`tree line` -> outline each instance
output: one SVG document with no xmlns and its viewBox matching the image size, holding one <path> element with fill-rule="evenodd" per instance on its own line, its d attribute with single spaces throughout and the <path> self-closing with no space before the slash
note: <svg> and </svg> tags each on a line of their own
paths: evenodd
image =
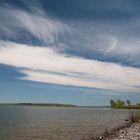
<svg viewBox="0 0 140 140">
<path fill-rule="evenodd" d="M 140 109 L 140 103 L 136 103 L 135 105 L 130 102 L 132 101 L 128 100 L 124 101 L 119 99 L 115 100 L 111 99 L 110 102 L 111 107 L 114 108 L 120 108 L 133 109 Z"/>
</svg>

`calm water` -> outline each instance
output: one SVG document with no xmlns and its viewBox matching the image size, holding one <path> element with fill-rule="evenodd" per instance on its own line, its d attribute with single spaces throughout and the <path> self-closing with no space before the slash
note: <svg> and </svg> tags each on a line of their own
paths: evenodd
<svg viewBox="0 0 140 140">
<path fill-rule="evenodd" d="M 124 123 L 124 119 L 128 117 L 129 113 L 130 113 L 129 110 L 115 110 L 109 109 L 87 108 L 74 108 L 46 107 L 24 106 L 0 106 L 0 140 L 80 140 L 85 139 L 89 136 L 91 136 L 99 134 L 104 131 L 106 127 L 109 129 L 112 127 L 119 125 L 123 123 Z"/>
</svg>

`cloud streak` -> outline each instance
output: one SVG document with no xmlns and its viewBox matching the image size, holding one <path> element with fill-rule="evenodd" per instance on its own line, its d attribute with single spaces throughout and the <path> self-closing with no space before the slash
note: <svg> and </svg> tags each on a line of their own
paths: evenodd
<svg viewBox="0 0 140 140">
<path fill-rule="evenodd" d="M 80 86 L 97 88 L 104 89 L 109 89 L 117 91 L 131 91 L 136 92 L 140 91 L 139 87 L 140 85 L 140 79 L 139 72 L 140 74 L 140 69 L 136 68 L 122 66 L 117 64 L 110 63 L 97 61 L 95 60 L 90 60 L 79 57 L 68 56 L 63 54 L 58 53 L 53 50 L 49 48 L 41 47 L 36 47 L 9 42 L 5 42 L 1 41 L 0 44 L 0 64 L 4 64 L 13 66 L 19 68 L 19 72 L 20 72 L 27 75 L 19 79 L 29 80 L 39 82 L 52 83 L 65 85 Z"/>
<path fill-rule="evenodd" d="M 51 17 L 46 14 L 41 7 L 35 8 L 37 7 L 31 7 L 32 11 L 27 11 L 16 8 L 15 9 L 9 6 L 10 7 L 0 7 L 0 20 L 1 18 L 0 27 L 0 38 L 6 40 L 13 40 L 20 43 L 24 44 L 37 45 L 41 45 L 47 47 L 52 47 L 56 49 L 56 51 L 68 54 L 69 55 L 73 55 L 87 58 L 94 59 L 102 61 L 107 61 L 117 63 L 121 63 L 127 65 L 135 66 L 140 67 L 140 51 L 139 43 L 140 43 L 138 38 L 132 34 L 128 33 L 131 28 L 133 24 L 138 28 L 139 19 L 136 23 L 131 22 L 124 22 L 120 25 L 116 25 L 109 23 L 104 24 L 98 21 L 76 21 L 74 20 L 70 21 L 64 20 L 60 20 L 57 18 Z"/>
<path fill-rule="evenodd" d="M 76 21 L 58 20 L 58 18 L 53 18 L 45 14 L 43 10 L 39 8 L 34 8 L 34 10 L 29 12 L 22 10 L 18 9 L 14 9 L 10 7 L 0 7 L 0 39 L 0 64 L 4 64 L 9 65 L 16 67 L 18 71 L 26 75 L 26 76 L 19 78 L 22 80 L 29 80 L 39 82 L 66 85 L 89 87 L 119 91 L 125 91 L 140 92 L 140 69 L 121 65 L 114 63 L 122 63 L 126 61 L 130 62 L 130 65 L 135 64 L 138 68 L 140 64 L 140 49 L 139 45 L 140 43 L 137 37 L 132 36 L 124 40 L 126 36 L 127 32 L 117 32 L 117 28 L 108 23 L 104 24 L 92 21 L 93 22 Z M 119 27 L 119 29 L 128 30 L 132 26 L 127 24 L 127 26 L 125 29 L 126 22 Z M 26 40 L 32 41 L 34 43 L 27 43 Z M 113 32 L 108 32 L 111 30 Z M 37 42 L 41 42 L 40 44 Z M 118 61 L 115 59 L 119 59 Z"/>
<path fill-rule="evenodd" d="M 0 23 L 0 29 L 3 34 L 3 36 L 6 35 L 6 37 L 16 38 L 18 41 L 19 36 L 22 36 L 25 32 L 26 34 L 25 39 L 30 39 L 30 36 L 32 36 L 41 41 L 43 45 L 44 44 L 54 44 L 56 41 L 57 43 L 57 36 L 60 34 L 64 34 L 65 31 L 69 32 L 70 30 L 68 26 L 57 19 L 53 18 L 51 18 L 42 12 L 44 11 L 39 9 L 40 8 L 35 8 L 34 12 L 28 12 L 18 9 L 9 8 L 5 8 L 1 7 L 0 12 L 0 19 L 2 19 Z M 10 23 L 9 21 L 10 19 Z M 9 35 L 10 33 L 10 37 Z"/>
</svg>

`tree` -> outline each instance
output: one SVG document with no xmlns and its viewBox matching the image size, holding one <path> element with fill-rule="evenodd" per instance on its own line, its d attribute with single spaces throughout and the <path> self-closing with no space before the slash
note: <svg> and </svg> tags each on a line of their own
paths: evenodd
<svg viewBox="0 0 140 140">
<path fill-rule="evenodd" d="M 131 102 L 132 101 L 128 100 L 126 101 L 129 107 L 131 106 Z"/>
<path fill-rule="evenodd" d="M 115 106 L 117 105 L 115 101 L 111 99 L 110 102 L 111 107 L 113 108 L 117 107 Z"/>
<path fill-rule="evenodd" d="M 125 102 L 121 100 L 118 99 L 117 102 L 117 107 L 120 108 L 125 106 Z"/>
</svg>

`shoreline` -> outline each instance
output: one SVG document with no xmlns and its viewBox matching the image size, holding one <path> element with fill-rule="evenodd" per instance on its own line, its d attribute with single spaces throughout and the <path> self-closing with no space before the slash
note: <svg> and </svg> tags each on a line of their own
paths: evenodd
<svg viewBox="0 0 140 140">
<path fill-rule="evenodd" d="M 102 136 L 96 138 L 95 140 L 112 140 L 116 137 L 118 136 L 119 132 L 120 131 L 125 129 L 130 128 L 133 123 L 134 122 L 128 121 L 128 123 L 123 124 L 117 127 L 115 127 L 110 130 L 108 130 L 106 129 Z"/>
<path fill-rule="evenodd" d="M 118 132 L 116 137 L 111 138 L 113 139 L 107 139 L 110 140 L 129 140 L 127 139 L 132 140 L 140 140 L 140 123 L 134 123 L 132 124 L 130 125 L 132 126 L 123 129 Z"/>
<path fill-rule="evenodd" d="M 2 103 L 4 104 L 0 103 L 0 106 L 13 106 L 11 105 L 18 106 L 33 106 L 46 107 L 80 107 L 78 105 L 68 104 L 54 103 Z"/>
<path fill-rule="evenodd" d="M 89 140 L 140 140 L 140 123 L 136 122 L 129 121 L 128 123 L 121 125 L 117 127 L 113 128 L 110 130 L 105 130 L 105 132 L 100 135 L 101 136 L 95 137 L 91 137 L 91 139 Z"/>
</svg>

